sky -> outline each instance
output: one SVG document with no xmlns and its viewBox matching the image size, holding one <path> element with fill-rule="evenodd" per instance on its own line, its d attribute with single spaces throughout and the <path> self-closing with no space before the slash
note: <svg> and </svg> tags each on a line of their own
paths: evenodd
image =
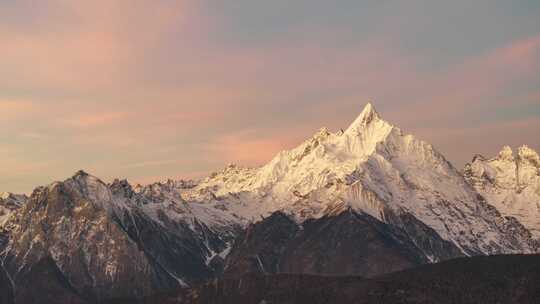
<svg viewBox="0 0 540 304">
<path fill-rule="evenodd" d="M 459 169 L 477 153 L 492 157 L 506 144 L 514 148 L 524 144 L 540 149 L 540 0 L 457 0 L 453 1 L 387 0 L 280 0 L 76 1 L 65 0 L 17 1 L 0 0 L 0 191 L 29 192 L 37 186 L 65 179 L 81 168 L 108 181 L 116 177 L 125 178 L 134 183 L 148 183 L 169 178 L 195 178 L 204 176 L 231 163 L 254 167 L 266 163 L 280 150 L 294 147 L 323 127 L 335 130 L 348 127 L 367 102 L 371 102 L 384 119 L 432 144 Z"/>
</svg>

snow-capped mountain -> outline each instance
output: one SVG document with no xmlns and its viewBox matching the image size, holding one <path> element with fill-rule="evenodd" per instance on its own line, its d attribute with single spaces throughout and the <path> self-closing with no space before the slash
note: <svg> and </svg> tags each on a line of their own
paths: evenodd
<svg viewBox="0 0 540 304">
<path fill-rule="evenodd" d="M 464 171 L 464 175 L 469 183 L 480 193 L 485 197 L 487 201 L 498 209 L 503 215 L 515 217 L 528 229 L 529 229 L 535 238 L 540 238 L 540 158 L 537 152 L 527 146 L 523 146 L 518 149 L 516 156 L 514 156 L 512 149 L 506 145 L 495 158 L 488 159 L 480 155 L 475 156 L 472 163 L 466 165 Z"/>
<path fill-rule="evenodd" d="M 62 182 L 56 182 L 46 187 L 38 187 L 27 200 L 7 217 L 4 230 L 0 232 L 0 272 L 6 275 L 14 292 L 16 301 L 23 303 L 34 302 L 33 289 L 39 286 L 46 290 L 60 290 L 64 301 L 76 303 L 82 299 L 94 301 L 115 298 L 137 298 L 183 286 L 212 277 L 216 272 L 214 258 L 228 249 L 239 228 L 232 216 L 220 210 L 194 203 L 188 205 L 169 184 L 154 184 L 133 190 L 127 182 L 116 180 L 110 185 L 80 170 L 72 177 Z"/>
<path fill-rule="evenodd" d="M 64 181 L 37 188 L 30 197 L 3 194 L 0 199 L 0 281 L 7 281 L 17 303 L 48 301 L 46 297 L 35 298 L 35 287 L 51 291 L 50 296 L 65 302 L 82 303 L 115 298 L 137 298 L 206 280 L 224 273 L 238 275 L 248 271 L 338 274 L 369 276 L 466 255 L 478 255 L 537 252 L 538 244 L 520 221 L 531 230 L 537 227 L 538 213 L 523 213 L 531 206 L 522 202 L 538 193 L 538 155 L 523 147 L 515 159 L 506 150 L 496 159 L 488 161 L 478 156 L 465 171 L 465 177 L 429 144 L 410 135 L 382 119 L 369 103 L 346 130 L 333 133 L 324 128 L 294 149 L 281 152 L 267 164 L 258 168 L 244 168 L 231 165 L 201 181 L 175 181 L 133 186 L 125 180 L 116 180 L 108 184 L 82 170 Z"/>
<path fill-rule="evenodd" d="M 183 191 L 182 195 L 189 201 L 208 201 L 214 204 L 221 204 L 229 211 L 246 220 L 258 220 L 259 216 L 266 216 L 276 211 L 282 211 L 292 216 L 300 223 L 310 218 L 318 218 L 330 214 L 337 214 L 348 208 L 370 215 L 383 222 L 408 229 L 400 219 L 404 215 L 411 215 L 433 229 L 445 240 L 452 242 L 466 255 L 529 252 L 534 251 L 531 239 L 526 230 L 514 220 L 503 218 L 496 209 L 486 203 L 449 162 L 429 144 L 403 132 L 381 118 L 372 105 L 368 104 L 354 122 L 344 131 L 333 133 L 323 129 L 295 149 L 281 152 L 264 167 L 252 169 L 247 169 L 230 166 L 204 180 L 195 187 Z M 435 262 L 438 257 L 430 257 Z"/>
</svg>

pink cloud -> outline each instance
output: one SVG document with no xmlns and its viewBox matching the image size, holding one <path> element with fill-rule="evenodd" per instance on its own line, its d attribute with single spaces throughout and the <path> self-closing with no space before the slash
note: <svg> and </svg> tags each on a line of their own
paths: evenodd
<svg viewBox="0 0 540 304">
<path fill-rule="evenodd" d="M 9 42 L 2 45 L 0 49 L 1 64 L 7 77 L 3 77 L 3 83 L 18 87 L 45 89 L 80 90 L 111 89 L 131 80 L 135 77 L 134 69 L 149 49 L 155 48 L 162 38 L 172 30 L 185 25 L 191 17 L 192 6 L 189 1 L 161 2 L 154 2 L 150 5 L 144 1 L 90 1 L 85 3 L 72 1 L 57 0 L 46 6 L 50 13 L 49 18 L 45 18 L 31 30 L 17 31 L 9 27 L 0 27 L 0 40 Z"/>
<path fill-rule="evenodd" d="M 273 134 L 275 135 L 267 137 L 252 130 L 244 131 L 234 134 L 227 134 L 219 137 L 207 148 L 212 155 L 214 155 L 223 161 L 223 163 L 237 163 L 241 165 L 254 166 L 258 166 L 270 161 L 280 150 L 289 149 L 300 143 L 302 138 L 305 134 L 300 133 Z"/>
<path fill-rule="evenodd" d="M 8 42 L 0 47 L 1 84 L 10 91 L 19 92 L 26 101 L 0 101 L 1 125 L 0 135 L 8 134 L 28 143 L 22 153 L 37 140 L 47 141 L 49 149 L 41 157 L 58 159 L 58 151 L 69 151 L 81 158 L 63 166 L 96 167 L 99 175 L 119 176 L 117 164 L 126 156 L 141 153 L 124 162 L 132 164 L 131 170 L 161 166 L 166 162 L 176 166 L 176 158 L 197 156 L 192 166 L 204 169 L 206 164 L 233 162 L 249 165 L 259 165 L 271 159 L 278 151 L 295 146 L 324 125 L 334 130 L 347 127 L 368 100 L 385 106 L 383 116 L 401 126 L 417 131 L 429 141 L 442 142 L 430 129 L 437 130 L 456 141 L 475 135 L 476 129 L 456 128 L 456 134 L 446 130 L 440 125 L 464 123 L 464 113 L 484 108 L 508 106 L 508 101 L 501 101 L 499 95 L 521 81 L 539 75 L 540 35 L 528 37 L 433 72 L 421 69 L 422 58 L 402 50 L 398 44 L 399 30 L 390 27 L 388 35 L 367 38 L 344 46 L 335 44 L 334 30 L 312 32 L 295 40 L 279 41 L 261 46 L 227 43 L 211 39 L 220 22 L 198 11 L 198 4 L 193 1 L 157 2 L 135 1 L 79 1 L 57 0 L 50 4 L 56 12 L 38 27 L 19 30 L 0 26 L 0 40 Z M 137 177 L 146 174 L 158 177 L 160 172 L 144 173 L 137 171 Z M 460 152 L 448 145 L 444 147 L 457 156 Z M 184 163 L 179 163 L 179 171 L 189 167 Z M 493 135 L 495 131 L 483 131 L 484 136 Z M 539 102 L 535 96 L 528 99 L 530 103 Z M 171 41 L 182 41 L 173 47 Z"/>
<path fill-rule="evenodd" d="M 535 36 L 516 41 L 505 47 L 496 50 L 485 58 L 484 63 L 489 66 L 499 66 L 502 68 L 509 68 L 527 73 L 534 72 L 538 67 L 540 63 L 540 35 Z"/>
<path fill-rule="evenodd" d="M 540 129 L 540 118 L 535 117 L 503 122 L 492 122 L 481 125 L 465 126 L 455 125 L 451 127 L 426 128 L 418 131 L 416 135 L 423 139 L 427 139 L 446 156 L 450 157 L 449 160 L 460 169 L 463 164 L 470 161 L 475 153 L 483 154 L 487 157 L 492 157 L 505 145 L 516 147 L 526 144 L 539 150 L 540 144 L 538 133 Z"/>
<path fill-rule="evenodd" d="M 0 113 L 4 114 L 7 116 L 22 115 L 31 111 L 35 111 L 36 107 L 34 103 L 26 101 L 4 100 L 0 100 Z"/>
<path fill-rule="evenodd" d="M 0 122 L 0 126 L 3 126 L 5 128 L 12 125 L 22 120 L 27 120 L 32 117 L 38 113 L 39 106 L 34 103 L 29 101 L 11 100 L 0 100 L 0 113 L 1 117 Z"/>
<path fill-rule="evenodd" d="M 450 73 L 447 77 L 449 82 L 455 83 L 463 87 L 471 89 L 478 87 L 477 90 L 493 90 L 495 85 L 502 85 L 506 82 L 511 81 L 520 77 L 528 77 L 537 72 L 540 65 L 540 35 L 511 42 L 507 45 L 493 50 L 482 56 L 474 58 L 463 63 L 455 70 Z"/>
<path fill-rule="evenodd" d="M 46 171 L 59 164 L 52 160 L 44 160 L 36 161 L 26 158 L 19 147 L 2 143 L 0 146 L 0 162 L 0 166 L 3 178 L 8 178 L 4 175 L 9 172 L 10 178 L 14 179 L 23 177 L 27 175 L 33 175 L 45 172 Z M 9 189 L 4 189 L 0 189 L 0 191 L 12 191 Z"/>
<path fill-rule="evenodd" d="M 97 127 L 101 127 L 106 126 L 112 124 L 120 124 L 130 115 L 125 112 L 103 112 L 105 113 L 84 114 L 78 115 L 75 117 L 67 119 L 66 122 L 69 126 L 81 128 Z"/>
<path fill-rule="evenodd" d="M 535 36 L 511 42 L 507 45 L 478 56 L 466 60 L 460 64 L 451 66 L 446 70 L 441 71 L 438 75 L 428 75 L 416 74 L 419 78 L 411 81 L 405 80 L 410 88 L 414 87 L 413 94 L 417 96 L 412 102 L 391 109 L 391 116 L 399 117 L 400 121 L 413 124 L 419 123 L 418 114 L 422 117 L 422 123 L 427 127 L 434 127 L 442 121 L 449 122 L 453 120 L 463 122 L 461 118 L 465 110 L 471 112 L 483 107 L 487 102 L 491 105 L 508 106 L 508 101 L 501 102 L 500 94 L 506 91 L 525 79 L 529 79 L 537 75 L 540 71 L 540 36 Z"/>
</svg>

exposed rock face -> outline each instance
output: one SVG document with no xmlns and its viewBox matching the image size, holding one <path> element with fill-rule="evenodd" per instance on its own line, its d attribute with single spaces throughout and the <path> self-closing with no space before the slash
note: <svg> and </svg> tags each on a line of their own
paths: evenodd
<svg viewBox="0 0 540 304">
<path fill-rule="evenodd" d="M 120 213 L 115 213 L 115 217 L 131 238 L 154 260 L 183 284 L 207 279 L 216 274 L 213 267 L 209 265 L 209 259 L 227 248 L 240 228 L 235 224 L 227 221 L 226 217 L 219 219 L 223 221 L 222 226 L 210 221 L 205 221 L 205 213 L 193 214 L 192 208 L 178 196 L 173 198 L 168 198 L 165 194 L 178 193 L 169 191 L 161 192 L 162 185 L 155 184 L 141 189 L 141 193 L 135 193 L 126 181 L 116 181 L 111 186 L 112 192 L 117 201 L 128 198 L 127 204 L 139 203 L 139 206 L 129 208 Z M 167 186 L 162 186 L 166 190 Z"/>
<path fill-rule="evenodd" d="M 276 212 L 269 217 L 255 224 L 249 225 L 244 232 L 239 235 L 225 262 L 225 274 L 231 276 L 240 276 L 246 273 L 256 272 L 263 273 L 276 273 L 280 272 L 282 259 L 291 241 L 295 239 L 297 233 L 301 228 L 286 215 L 280 212 Z"/>
<path fill-rule="evenodd" d="M 100 303 L 97 299 L 88 300 L 75 289 L 67 279 L 59 268 L 55 261 L 51 257 L 46 257 L 35 264 L 17 279 L 16 295 L 13 300 L 13 303 L 61 303 L 88 304 L 95 302 Z"/>
<path fill-rule="evenodd" d="M 5 224 L 9 218 L 13 213 L 15 211 L 21 207 L 25 202 L 28 199 L 26 195 L 20 195 L 9 193 L 4 192 L 0 194 L 0 230 L 2 230 Z"/>
<path fill-rule="evenodd" d="M 67 180 L 36 189 L 30 198 L 8 194 L 0 195 L 0 283 L 9 284 L 0 294 L 0 299 L 18 302 L 50 303 L 54 297 L 61 303 L 96 302 L 119 298 L 138 299 L 157 292 L 194 285 L 223 273 L 229 277 L 239 277 L 246 273 L 271 274 L 289 272 L 309 274 L 348 274 L 366 277 L 463 256 L 537 252 L 538 246 L 527 227 L 536 233 L 538 221 L 539 158 L 531 149 L 521 148 L 515 158 L 510 149 L 504 149 L 494 161 L 478 157 L 465 169 L 465 178 L 433 147 L 383 120 L 371 105 L 367 105 L 357 119 L 344 131 L 333 133 L 324 128 L 295 149 L 282 152 L 261 168 L 249 169 L 231 165 L 199 182 L 173 181 L 133 187 L 124 179 L 108 184 L 82 171 Z M 35 287 L 50 291 L 46 295 L 36 296 Z"/>
<path fill-rule="evenodd" d="M 36 189 L 27 202 L 8 219 L 0 247 L 3 282 L 7 278 L 16 303 L 51 303 L 52 298 L 58 299 L 56 303 L 87 301 L 93 303 L 115 298 L 139 298 L 209 278 L 215 274 L 207 262 L 207 257 L 215 250 L 224 249 L 237 228 L 233 226 L 221 229 L 203 221 L 205 214 L 200 215 L 198 220 L 194 216 L 180 217 L 180 213 L 184 214 L 189 211 L 175 205 L 183 201 L 166 200 L 166 204 L 156 198 L 133 192 L 127 184 L 119 181 L 109 186 L 98 179 L 83 172 L 79 172 L 67 181 Z M 37 296 L 35 286 L 43 286 L 44 290 L 50 291 L 50 295 Z M 166 208 L 176 209 L 175 210 L 166 212 Z M 153 209 L 153 213 L 145 209 Z"/>
<path fill-rule="evenodd" d="M 412 267 L 432 261 L 433 259 L 442 260 L 461 256 L 462 252 L 451 243 L 443 240 L 435 232 L 413 218 L 403 219 L 413 221 L 407 224 L 411 227 L 410 233 L 395 226 L 386 224 L 366 214 L 359 214 L 352 210 L 348 210 L 339 214 L 306 221 L 300 226 L 283 214 L 278 212 L 260 222 L 249 227 L 238 239 L 226 260 L 225 276 L 239 276 L 245 273 L 255 272 L 262 273 L 296 273 L 338 275 L 359 275 L 368 277 Z M 416 228 L 416 234 L 412 236 L 412 230 Z"/>
<path fill-rule="evenodd" d="M 49 187 L 36 190 L 25 206 L 11 220 L 14 226 L 9 235 L 9 241 L 2 254 L 3 264 L 13 282 L 16 302 L 24 303 L 23 299 L 34 292 L 34 286 L 25 284 L 36 277 L 45 282 L 60 277 L 63 285 L 83 299 L 100 300 L 117 297 L 139 297 L 153 293 L 156 289 L 171 288 L 175 287 L 175 280 L 155 265 L 117 223 L 112 220 L 104 209 L 93 201 L 93 194 L 87 193 L 88 187 L 73 187 L 80 182 L 84 182 L 90 177 L 79 175 L 63 183 L 57 183 Z"/>
<path fill-rule="evenodd" d="M 464 175 L 467 181 L 480 193 L 484 196 L 488 203 L 496 207 L 503 215 L 514 217 L 528 229 L 535 238 L 540 238 L 540 159 L 537 152 L 525 146 L 519 148 L 515 157 L 510 147 L 504 147 L 496 158 L 487 159 L 482 156 L 476 156 L 470 164 L 467 164 L 464 170 Z"/>
<path fill-rule="evenodd" d="M 3 261 L 0 260 L 0 303 L 13 304 L 14 300 L 14 296 L 13 291 L 14 293 L 11 280 L 5 268 L 4 269 Z M 6 240 L 6 236 L 0 233 L 0 248 L 5 244 Z"/>
</svg>

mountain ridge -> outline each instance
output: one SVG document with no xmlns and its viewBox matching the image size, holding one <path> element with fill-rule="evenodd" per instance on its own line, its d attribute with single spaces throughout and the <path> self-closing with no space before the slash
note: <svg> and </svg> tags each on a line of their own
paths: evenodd
<svg viewBox="0 0 540 304">
<path fill-rule="evenodd" d="M 537 152 L 525 145 L 518 148 L 518 153 L 514 156 L 512 149 L 506 145 L 494 158 L 474 157 L 471 163 L 467 164 L 464 169 L 464 175 L 469 184 L 470 184 L 504 215 L 514 217 L 522 223 L 531 231 L 536 238 L 540 238 L 540 158 Z"/>
<path fill-rule="evenodd" d="M 536 193 L 538 158 L 531 148 L 520 149 L 516 158 L 506 147 L 496 159 L 506 170 L 496 170 L 486 157 L 475 156 L 472 163 L 461 173 L 430 144 L 404 132 L 381 117 L 372 104 L 368 104 L 346 130 L 333 133 L 324 127 L 295 148 L 281 152 L 265 165 L 257 168 L 244 168 L 232 165 L 199 181 L 172 181 L 134 186 L 124 179 L 107 183 L 81 170 L 68 179 L 36 188 L 30 197 L 4 194 L 0 198 L 0 219 L 0 264 L 12 287 L 15 298 L 21 300 L 33 293 L 26 285 L 35 276 L 46 278 L 52 275 L 51 284 L 68 298 L 103 300 L 121 297 L 144 297 L 153 292 L 191 286 L 218 276 L 258 271 L 273 273 L 288 271 L 303 273 L 336 274 L 343 271 L 343 260 L 355 265 L 348 274 L 370 276 L 427 263 L 434 263 L 462 256 L 526 253 L 538 252 L 539 245 L 527 220 L 506 211 L 490 194 L 493 185 L 507 185 L 501 189 L 523 194 Z"/>
<path fill-rule="evenodd" d="M 520 252 L 533 252 L 528 235 L 501 237 L 505 225 L 515 226 L 514 222 L 501 217 L 497 210 L 486 203 L 466 181 L 463 177 L 433 146 L 410 135 L 382 119 L 372 105 L 368 104 L 345 132 L 331 133 L 324 129 L 297 147 L 280 153 L 267 164 L 259 168 L 249 169 L 230 167 L 203 180 L 195 187 L 182 193 L 187 201 L 219 200 L 228 202 L 228 208 L 250 220 L 280 210 L 292 215 L 300 222 L 313 217 L 317 218 L 335 210 L 352 207 L 385 222 L 385 212 L 410 213 L 433 228 L 446 239 L 452 241 L 468 255 Z M 456 218 L 462 223 L 449 225 L 452 218 Z M 453 210 L 457 203 L 459 211 Z M 250 200 L 258 203 L 249 204 Z"/>
</svg>

